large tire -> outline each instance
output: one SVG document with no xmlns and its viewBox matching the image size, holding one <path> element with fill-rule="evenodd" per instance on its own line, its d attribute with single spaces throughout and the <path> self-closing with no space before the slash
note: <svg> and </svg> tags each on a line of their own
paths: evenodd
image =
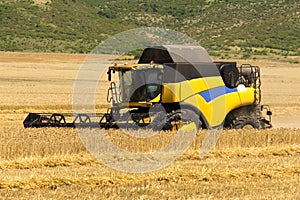
<svg viewBox="0 0 300 200">
<path fill-rule="evenodd" d="M 181 109 L 183 110 L 178 110 L 176 111 L 171 115 L 169 117 L 167 121 L 168 121 L 165 127 L 163 128 L 166 130 L 174 130 L 174 126 L 173 128 L 171 124 L 173 122 L 180 121 L 183 123 L 181 124 L 194 123 L 197 130 L 200 129 L 202 124 L 200 119 L 199 118 L 199 117 L 194 111 L 186 109 Z M 176 130 L 181 129 L 178 127 L 176 127 Z"/>
<path fill-rule="evenodd" d="M 252 117 L 248 116 L 243 116 L 239 117 L 234 120 L 233 119 L 232 128 L 237 129 L 243 129 L 247 127 L 251 127 L 255 129 L 259 129 L 260 127 L 260 122 L 256 119 Z"/>
<path fill-rule="evenodd" d="M 153 131 L 158 131 L 163 130 L 166 125 L 167 121 L 167 116 L 165 112 L 157 112 L 154 117 L 153 121 L 151 123 L 151 127 Z"/>
<path fill-rule="evenodd" d="M 194 122 L 198 130 L 199 129 L 201 128 L 201 122 L 198 115 L 193 111 L 189 110 L 182 110 L 182 120 Z"/>
</svg>

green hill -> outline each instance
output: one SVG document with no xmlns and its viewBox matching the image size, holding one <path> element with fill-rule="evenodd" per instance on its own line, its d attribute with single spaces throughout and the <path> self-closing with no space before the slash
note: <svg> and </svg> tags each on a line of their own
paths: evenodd
<svg viewBox="0 0 300 200">
<path fill-rule="evenodd" d="M 273 54 L 280 55 L 300 55 L 300 12 L 300 4 L 298 0 L 271 0 L 265 1 L 250 0 L 246 1 L 236 0 L 169 0 L 160 1 L 156 0 L 143 1 L 139 0 L 121 0 L 115 1 L 103 0 L 99 1 L 93 0 L 53 0 L 49 3 L 39 4 L 29 0 L 13 0 L 7 1 L 1 0 L 0 5 L 0 38 L 0 51 L 27 51 L 87 53 L 105 39 L 117 33 L 133 28 L 145 26 L 154 26 L 171 29 L 185 33 L 197 41 L 213 55 L 236 54 L 245 56 Z"/>
</svg>

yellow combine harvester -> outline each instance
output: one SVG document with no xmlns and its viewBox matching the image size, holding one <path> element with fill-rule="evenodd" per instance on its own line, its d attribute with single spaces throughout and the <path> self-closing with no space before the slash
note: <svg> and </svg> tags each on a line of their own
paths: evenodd
<svg viewBox="0 0 300 200">
<path fill-rule="evenodd" d="M 271 112 L 268 106 L 260 104 L 261 94 L 260 67 L 247 65 L 236 66 L 236 62 L 213 62 L 205 49 L 199 46 L 187 46 L 166 45 L 162 46 L 155 46 L 144 49 L 143 53 L 137 64 L 127 66 L 123 65 L 116 65 L 109 67 L 107 74 L 110 85 L 108 92 L 108 100 L 112 105 L 108 112 L 90 115 L 83 113 L 76 114 L 70 123 L 65 120 L 71 114 L 46 114 L 30 113 L 24 121 L 24 127 L 43 127 L 47 126 L 62 127 L 83 127 L 120 128 L 150 128 L 156 130 L 177 130 L 186 123 L 193 122 L 197 128 L 213 128 L 217 127 L 236 128 L 252 127 L 258 128 L 271 128 Z M 119 78 L 117 83 L 112 80 L 112 73 L 117 73 Z M 267 110 L 268 120 L 263 115 L 262 110 Z"/>
</svg>

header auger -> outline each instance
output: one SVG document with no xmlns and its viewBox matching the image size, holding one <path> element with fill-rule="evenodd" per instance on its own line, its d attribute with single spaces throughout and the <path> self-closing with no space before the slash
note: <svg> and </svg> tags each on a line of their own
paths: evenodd
<svg viewBox="0 0 300 200">
<path fill-rule="evenodd" d="M 197 46 L 164 45 L 145 48 L 138 64 L 120 66 L 116 65 L 109 67 L 107 74 L 110 85 L 107 96 L 107 101 L 111 103 L 111 108 L 105 113 L 98 113 L 94 114 L 84 113 L 71 114 L 65 113 L 44 114 L 40 113 L 30 113 L 23 122 L 25 128 L 32 127 L 81 127 L 116 128 L 150 128 L 156 130 L 177 130 L 192 121 L 196 128 L 211 128 L 215 127 L 236 128 L 250 127 L 259 129 L 272 127 L 271 118 L 272 113 L 268 105 L 261 105 L 261 90 L 260 67 L 244 64 L 238 67 L 236 62 L 213 62 L 204 48 Z M 117 73 L 119 78 L 117 82 L 112 81 L 112 73 Z"/>
</svg>

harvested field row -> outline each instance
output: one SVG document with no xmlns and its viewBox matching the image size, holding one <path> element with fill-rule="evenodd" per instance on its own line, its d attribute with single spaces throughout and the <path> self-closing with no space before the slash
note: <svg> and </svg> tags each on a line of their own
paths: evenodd
<svg viewBox="0 0 300 200">
<path fill-rule="evenodd" d="M 14 179 L 13 178 L 3 179 L 0 182 L 0 189 L 8 189 L 6 188 L 14 189 L 29 189 L 49 187 L 55 187 L 63 185 L 75 185 L 79 184 L 103 186 L 116 186 L 129 184 L 140 184 L 146 182 L 173 182 L 198 181 L 202 181 L 206 182 L 213 181 L 227 181 L 231 179 L 238 180 L 244 179 L 259 178 L 284 178 L 296 175 L 299 175 L 300 172 L 299 165 L 298 166 L 284 167 L 274 167 L 262 169 L 238 170 L 230 170 L 228 169 L 216 171 L 216 170 L 207 169 L 200 171 L 194 172 L 191 176 L 190 172 L 182 169 L 171 173 L 162 175 L 145 177 L 146 176 L 139 177 L 127 175 L 102 177 L 97 176 L 91 177 L 86 177 L 66 176 L 66 175 L 51 177 L 46 177 L 40 176 L 36 178 L 35 177 L 25 178 L 20 178 L 18 177 Z"/>
<path fill-rule="evenodd" d="M 34 128 L 30 129 L 23 129 L 22 124 L 11 122 L 4 126 L 0 127 L 0 156 L 3 161 L 8 159 L 12 160 L 29 157 L 47 157 L 53 155 L 76 154 L 87 151 L 83 145 L 76 129 L 47 128 L 39 129 Z M 237 148 L 250 148 L 276 146 L 277 147 L 288 145 L 296 145 L 300 144 L 300 130 L 294 129 L 272 129 L 263 131 L 253 130 L 225 130 L 221 132 L 221 136 L 216 145 L 215 150 L 225 150 Z M 171 141 L 174 136 L 174 133 L 162 133 L 146 139 L 140 139 L 131 137 L 122 130 L 108 130 L 110 131 L 101 130 L 113 143 L 123 149 L 133 152 L 148 152 L 157 150 L 165 146 Z M 206 131 L 201 131 L 197 133 L 194 141 L 191 145 L 191 149 L 198 151 L 202 145 L 203 138 L 206 134 Z M 98 134 L 100 130 L 90 130 Z"/>
<path fill-rule="evenodd" d="M 194 199 L 275 199 L 276 197 L 279 199 L 296 199 L 300 197 L 299 188 L 294 186 L 299 182 L 297 178 L 290 177 L 285 179 L 277 178 L 254 179 L 234 180 L 226 181 L 226 187 L 223 181 L 201 181 L 195 180 L 192 182 L 180 182 L 176 184 L 173 182 L 160 181 L 144 182 L 136 184 L 122 185 L 105 187 L 101 186 L 83 185 L 77 184 L 57 186 L 53 185 L 49 187 L 26 190 L 20 189 L 4 189 L 0 190 L 0 195 L 4 198 L 17 198 L 21 197 L 25 199 L 39 199 L 43 198 L 52 199 L 74 199 L 78 198 L 85 199 L 183 199 L 187 198 Z"/>
<path fill-rule="evenodd" d="M 62 167 L 89 165 L 101 165 L 101 162 L 95 159 L 92 155 L 87 152 L 83 152 L 78 154 L 64 155 L 59 155 L 44 157 L 35 157 L 25 158 L 13 160 L 0 161 L 0 169 L 4 170 L 9 169 L 27 169 L 34 168 L 53 167 L 64 166 Z M 212 150 L 204 159 L 212 158 L 216 159 L 221 158 L 225 158 L 229 159 L 232 158 L 259 157 L 282 156 L 300 156 L 300 145 L 286 145 L 281 147 L 273 146 L 261 148 L 235 148 L 228 150 Z M 189 150 L 177 160 L 179 161 L 190 160 L 203 160 L 199 156 L 199 151 L 193 150 Z"/>
</svg>

